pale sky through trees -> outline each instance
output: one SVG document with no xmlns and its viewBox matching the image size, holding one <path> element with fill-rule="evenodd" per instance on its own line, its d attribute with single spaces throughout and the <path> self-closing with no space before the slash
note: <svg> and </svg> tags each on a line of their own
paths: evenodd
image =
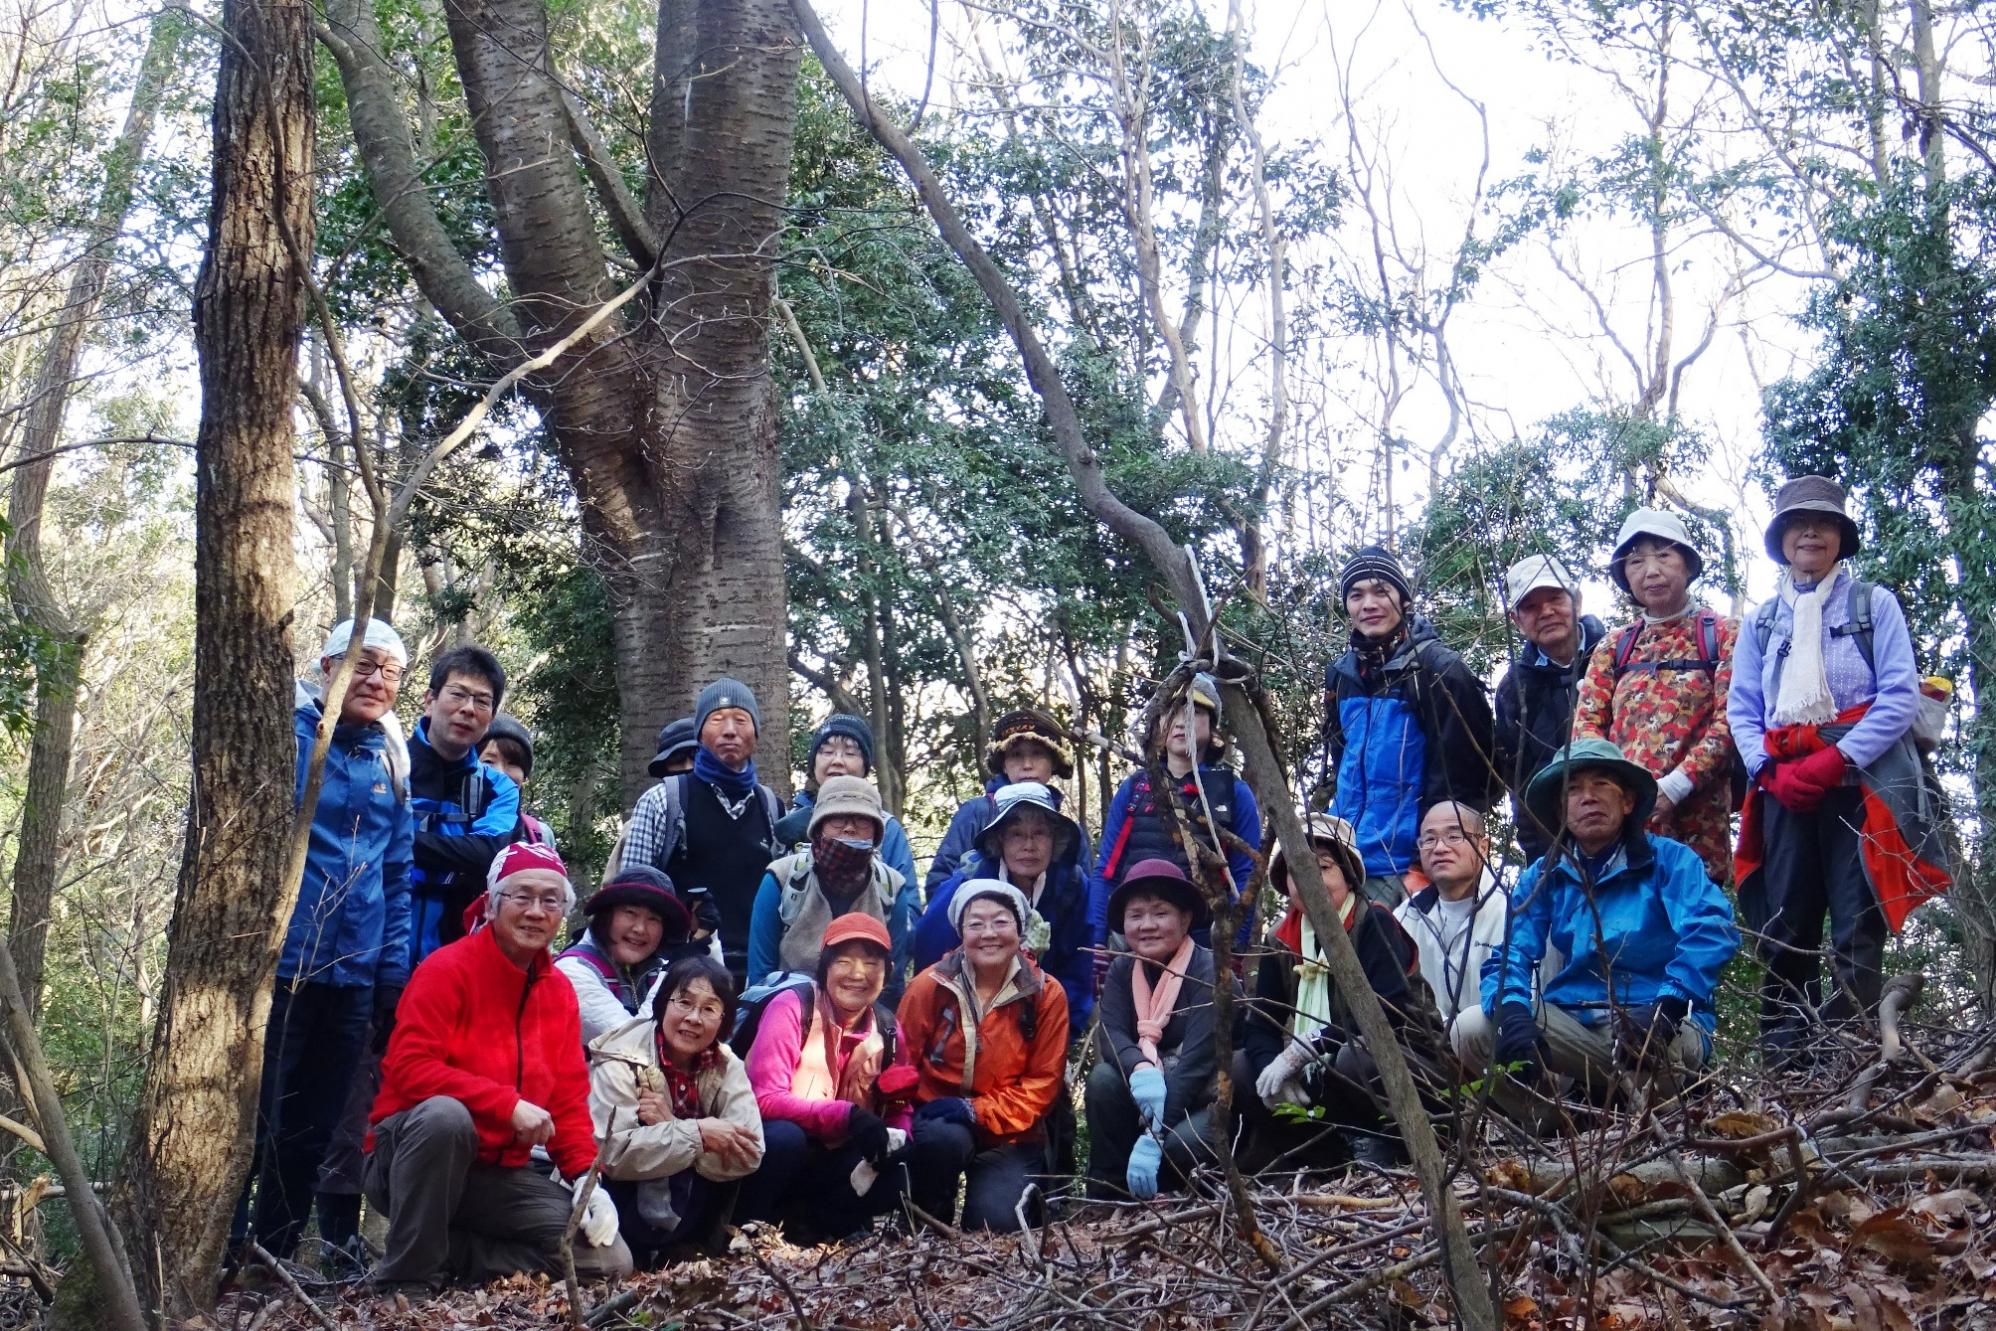
<svg viewBox="0 0 1996 1331">
<path fill-rule="evenodd" d="M 1480 237 L 1490 237 L 1511 202 L 1490 193 L 1530 169 L 1529 153 L 1572 164 L 1608 152 L 1645 126 L 1610 72 L 1584 69 L 1543 49 L 1519 21 L 1478 20 L 1436 0 L 1264 0 L 1246 11 L 1256 63 L 1276 79 L 1262 127 L 1272 149 L 1316 140 L 1314 152 L 1346 173 L 1353 135 L 1374 169 L 1374 197 L 1397 233 L 1400 251 L 1439 282 L 1472 214 Z M 1639 357 L 1652 314 L 1648 231 L 1629 215 L 1596 213 L 1551 240 L 1537 233 L 1490 264 L 1453 319 L 1450 341 L 1472 411 L 1453 453 L 1529 433 L 1546 417 L 1578 407 L 1628 404 L 1638 392 L 1622 347 Z M 1795 323 L 1809 291 L 1802 280 L 1764 271 L 1723 305 L 1710 344 L 1683 376 L 1679 415 L 1705 429 L 1715 445 L 1708 472 L 1685 485 L 1695 499 L 1734 511 L 1754 597 L 1772 587 L 1772 568 L 1754 557 L 1767 499 L 1743 478 L 1759 443 L 1760 385 L 1806 370 L 1814 338 Z M 862 24 L 872 78 L 893 97 L 921 96 L 931 11 L 925 0 L 842 0 L 825 8 L 841 47 L 857 62 Z M 1742 262 L 1741 251 L 1707 225 L 1673 236 L 1671 257 L 1678 357 L 1699 341 L 1709 311 Z M 1349 337 L 1299 372 L 1322 373 L 1331 404 L 1322 420 L 1362 434 L 1377 414 L 1376 349 Z M 1348 195 L 1336 233 L 1313 242 L 1345 272 L 1367 277 L 1373 258 L 1367 211 Z M 1418 445 L 1439 435 L 1447 412 L 1431 381 L 1407 396 L 1394 432 Z M 951 32 L 965 24 L 965 8 L 945 3 L 931 107 L 946 111 L 961 62 L 952 56 Z M 1706 80 L 1680 70 L 1671 91 L 1673 107 L 1695 108 L 1701 126 L 1719 123 L 1721 109 Z M 1464 96 L 1486 108 L 1490 157 L 1481 205 L 1471 203 L 1482 147 L 1477 118 Z M 1233 437 L 1252 441 L 1260 428 L 1259 400 L 1241 397 Z M 1425 493 L 1425 464 L 1416 459 L 1397 482 L 1401 507 Z M 1347 67 L 1354 115 L 1348 119 L 1339 92 L 1339 67 Z M 1707 159 L 1724 160 L 1724 134 L 1708 135 Z M 1259 307 L 1246 299 L 1231 314 L 1253 325 Z M 1215 3 L 1210 20 L 1224 27 L 1227 7 Z"/>
</svg>

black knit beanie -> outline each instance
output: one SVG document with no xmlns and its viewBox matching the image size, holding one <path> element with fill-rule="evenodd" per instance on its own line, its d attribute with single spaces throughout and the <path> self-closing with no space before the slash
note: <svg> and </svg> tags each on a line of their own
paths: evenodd
<svg viewBox="0 0 1996 1331">
<path fill-rule="evenodd" d="M 1341 570 L 1339 578 L 1339 609 L 1342 614 L 1353 586 L 1360 582 L 1371 580 L 1383 581 L 1396 590 L 1400 596 L 1403 610 L 1411 608 L 1413 600 L 1411 585 L 1403 568 L 1396 556 L 1383 547 L 1374 545 L 1361 548 L 1350 557 Z"/>
</svg>

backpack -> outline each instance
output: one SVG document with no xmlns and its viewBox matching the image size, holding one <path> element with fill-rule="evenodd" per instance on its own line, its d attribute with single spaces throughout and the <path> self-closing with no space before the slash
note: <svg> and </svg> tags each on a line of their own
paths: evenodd
<svg viewBox="0 0 1996 1331">
<path fill-rule="evenodd" d="M 728 1044 L 745 1061 L 754 1045 L 762 1017 L 770 1002 L 781 993 L 799 991 L 802 1038 L 808 1039 L 815 1016 L 816 983 L 814 977 L 802 972 L 773 972 L 760 983 L 750 985 L 742 992 L 735 1029 Z M 893 1066 L 897 1049 L 898 1029 L 893 1011 L 883 1003 L 875 1002 L 874 1019 L 882 1040 L 881 1068 Z"/>
<path fill-rule="evenodd" d="M 660 843 L 655 847 L 655 866 L 664 872 L 685 833 L 685 813 L 687 785 L 693 778 L 691 772 L 681 772 L 661 780 L 657 788 L 663 792 L 662 830 Z M 775 826 L 784 816 L 779 799 L 769 787 L 758 782 L 755 793 L 762 803 L 773 843 Z M 605 872 L 605 882 L 622 868 L 630 824 L 627 819 L 612 850 Z"/>
<path fill-rule="evenodd" d="M 1117 880 L 1135 825 L 1146 802 L 1151 802 L 1150 816 L 1168 821 L 1172 814 L 1151 800 L 1152 786 L 1148 770 L 1140 769 L 1135 776 L 1125 818 L 1116 841 L 1103 859 L 1102 872 L 1111 884 Z M 1236 811 L 1230 785 L 1226 794 L 1216 800 L 1209 790 L 1208 801 L 1215 805 L 1215 818 L 1219 826 L 1208 844 L 1225 856 L 1225 840 L 1219 833 L 1233 834 Z M 1203 836 L 1200 824 L 1204 811 L 1195 803 L 1189 803 L 1187 810 L 1188 821 L 1194 834 Z M 1223 774 L 1232 782 L 1232 773 L 1227 769 L 1201 765 L 1202 782 L 1207 773 Z M 1166 794 L 1165 799 L 1183 798 L 1182 787 L 1174 785 Z"/>
<path fill-rule="evenodd" d="M 1618 637 L 1612 657 L 1612 681 L 1617 684 L 1630 670 L 1700 670 L 1715 678 L 1720 661 L 1720 616 L 1712 609 L 1700 607 L 1694 618 L 1698 656 L 1694 659 L 1635 662 L 1633 658 L 1643 626 L 1640 621 L 1626 627 Z M 1729 742 L 1731 766 L 1729 780 L 1730 809 L 1737 813 L 1743 806 L 1749 783 L 1747 769 L 1736 747 Z M 1869 660 L 1868 640 L 1869 622 L 1867 601 L 1866 630 L 1866 659 Z M 1755 626 L 1756 634 L 1761 633 L 1761 621 L 1757 616 Z M 1763 648 L 1766 640 L 1763 634 L 1759 639 Z M 1771 630 L 1772 619 L 1770 615 L 1767 622 Z"/>
</svg>

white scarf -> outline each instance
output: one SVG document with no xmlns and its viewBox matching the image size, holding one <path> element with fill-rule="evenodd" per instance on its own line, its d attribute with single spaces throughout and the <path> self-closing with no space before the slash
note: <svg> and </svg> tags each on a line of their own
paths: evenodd
<svg viewBox="0 0 1996 1331">
<path fill-rule="evenodd" d="M 1826 635 L 1823 621 L 1825 597 L 1842 569 L 1839 560 L 1808 590 L 1796 588 L 1792 568 L 1784 571 L 1777 596 L 1792 597 L 1792 621 L 1788 656 L 1770 718 L 1774 726 L 1821 724 L 1834 719 L 1837 711 L 1828 685 L 1825 657 Z"/>
<path fill-rule="evenodd" d="M 1293 1038 L 1307 1043 L 1332 1020 L 1332 987 L 1328 964 L 1322 960 L 1324 949 L 1320 946 L 1309 918 L 1305 915 L 1300 922 L 1300 957 L 1295 970 L 1298 982 L 1290 1030 Z M 1340 912 L 1340 921 L 1348 927 L 1359 902 L 1355 892 L 1348 896 Z"/>
</svg>

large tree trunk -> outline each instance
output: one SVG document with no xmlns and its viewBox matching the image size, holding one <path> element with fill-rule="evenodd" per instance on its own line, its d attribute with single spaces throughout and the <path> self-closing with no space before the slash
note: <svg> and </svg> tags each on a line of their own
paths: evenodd
<svg viewBox="0 0 1996 1331">
<path fill-rule="evenodd" d="M 626 808 L 645 785 L 655 729 L 718 673 L 736 674 L 758 692 L 768 753 L 786 746 L 788 712 L 776 403 L 766 360 L 772 265 L 789 175 L 799 45 L 783 0 L 712 4 L 667 0 L 661 5 L 650 158 L 659 172 L 644 220 L 667 252 L 641 328 L 607 324 L 565 358 L 561 370 L 528 385 L 581 504 L 588 555 L 610 585 L 622 720 L 620 774 Z M 572 122 L 548 47 L 546 7 L 536 0 L 449 0 L 445 15 L 482 156 L 513 306 L 500 312 L 463 281 L 463 258 L 439 244 L 426 203 L 402 197 L 383 212 L 422 289 L 462 335 L 491 350 L 493 328 L 515 328 L 525 349 L 538 351 L 571 331 L 618 286 L 593 219 L 584 176 L 567 152 Z M 385 86 L 385 69 L 367 49 L 374 24 L 364 4 L 334 0 L 327 34 L 351 94 Z M 407 128 L 357 116 L 354 131 L 379 197 L 407 169 Z"/>
<path fill-rule="evenodd" d="M 47 580 L 41 550 L 41 523 L 57 445 L 85 334 L 107 284 L 118 238 L 131 204 L 135 171 L 144 152 L 184 25 L 180 15 L 164 11 L 154 18 L 123 128 L 107 156 L 97 208 L 40 367 L 20 437 L 21 459 L 9 498 L 8 583 L 16 613 L 48 639 L 36 676 L 36 720 L 14 869 L 9 939 L 30 1017 L 39 1015 L 47 929 L 59 867 L 59 846 L 74 737 L 76 692 L 88 634 L 63 610 Z"/>
<path fill-rule="evenodd" d="M 286 883 L 296 752 L 289 719 L 292 682 L 294 435 L 292 412 L 312 241 L 313 57 L 308 9 L 296 0 L 225 0 L 214 116 L 213 191 L 207 249 L 193 304 L 203 403 L 197 443 L 197 548 L 193 799 L 169 939 L 166 987 L 148 1069 L 124 1201 L 140 1243 L 135 1265 L 148 1299 L 168 1321 L 190 1317 L 212 1305 L 230 1210 L 246 1170 L 276 952 L 297 882 Z"/>
</svg>

